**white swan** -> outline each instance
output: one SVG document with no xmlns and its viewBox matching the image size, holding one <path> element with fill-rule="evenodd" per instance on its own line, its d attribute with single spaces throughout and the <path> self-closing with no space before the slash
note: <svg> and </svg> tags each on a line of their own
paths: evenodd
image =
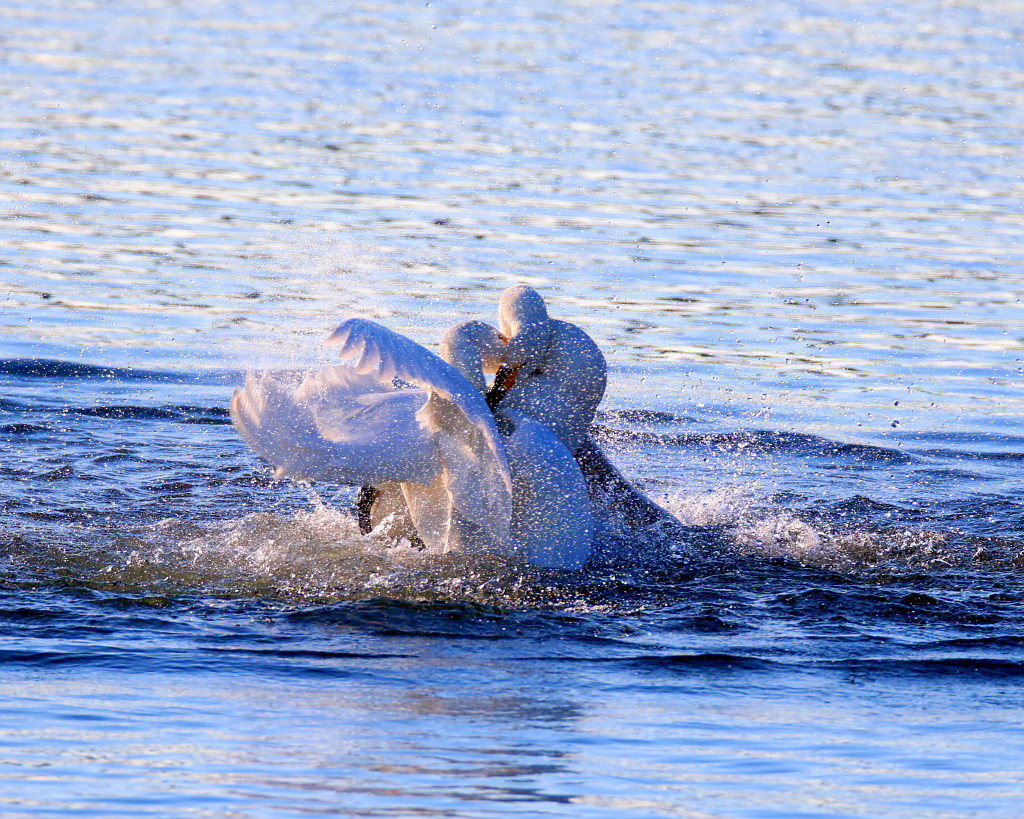
<svg viewBox="0 0 1024 819">
<path fill-rule="evenodd" d="M 607 363 L 598 346 L 582 329 L 571 323 L 550 318 L 543 298 L 528 285 L 516 285 L 505 290 L 499 301 L 499 320 L 502 336 L 508 341 L 503 355 L 504 365 L 499 370 L 488 398 L 491 405 L 506 410 L 514 409 L 526 413 L 552 430 L 574 455 L 595 498 L 624 517 L 627 523 L 634 526 L 648 526 L 654 523 L 681 526 L 677 519 L 641 493 L 614 466 L 591 436 L 590 429 L 607 384 Z"/>
<path fill-rule="evenodd" d="M 587 437 L 597 409 L 604 395 L 607 378 L 606 360 L 597 345 L 582 329 L 571 323 L 550 318 L 543 298 L 528 285 L 516 285 L 505 290 L 499 301 L 499 324 L 502 335 L 507 341 L 503 357 L 505 367 L 499 371 L 495 381 L 502 407 L 527 413 L 553 431 L 571 451 L 575 452 Z"/>
<path fill-rule="evenodd" d="M 511 407 L 498 407 L 493 411 L 504 443 L 513 481 L 512 543 L 532 563 L 547 567 L 582 568 L 592 547 L 595 527 L 584 476 L 572 453 L 549 428 L 527 414 Z M 484 368 L 496 369 L 505 351 L 504 342 L 495 327 L 479 321 L 467 321 L 450 328 L 441 340 L 441 355 L 468 378 L 483 394 L 487 389 Z"/>
<path fill-rule="evenodd" d="M 498 415 L 505 432 L 501 433 L 483 395 L 483 363 L 503 347 L 496 331 L 478 322 L 458 326 L 446 336 L 446 351 L 454 366 L 409 339 L 372 322 L 354 318 L 342 324 L 326 342 L 355 363 L 306 373 L 269 372 L 252 375 L 232 399 L 231 416 L 240 434 L 255 451 L 275 465 L 279 476 L 378 485 L 380 506 L 407 516 L 419 539 L 436 550 L 519 555 L 542 567 L 578 569 L 585 563 L 592 544 L 593 524 L 584 477 L 571 454 L 550 431 L 513 408 Z"/>
</svg>

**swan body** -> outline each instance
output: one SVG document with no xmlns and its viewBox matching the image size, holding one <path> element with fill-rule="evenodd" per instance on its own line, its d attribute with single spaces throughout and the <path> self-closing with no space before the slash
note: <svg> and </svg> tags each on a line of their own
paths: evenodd
<svg viewBox="0 0 1024 819">
<path fill-rule="evenodd" d="M 518 555 L 541 567 L 581 569 L 592 548 L 594 528 L 585 479 L 572 454 L 548 428 L 513 408 L 493 415 L 484 397 L 484 367 L 495 369 L 504 346 L 496 330 L 480 322 L 467 322 L 448 331 L 442 344 L 444 360 L 407 338 L 369 321 L 353 318 L 340 326 L 327 341 L 351 364 L 304 373 L 262 373 L 249 376 L 245 388 L 234 393 L 231 417 L 243 438 L 258 453 L 276 466 L 278 475 L 310 480 L 332 480 L 353 484 L 373 484 L 364 513 L 369 526 L 388 524 L 387 533 L 416 539 L 436 550 Z"/>
<path fill-rule="evenodd" d="M 512 470 L 513 490 L 512 540 L 519 554 L 531 564 L 544 567 L 576 570 L 583 568 L 592 549 L 596 526 L 591 506 L 586 480 L 573 455 L 550 429 L 525 414 L 508 409 L 502 415 L 514 424 L 514 430 L 506 439 L 506 449 Z"/>
<path fill-rule="evenodd" d="M 595 527 L 585 478 L 571 451 L 548 425 L 515 407 L 500 406 L 493 409 L 497 424 L 502 433 L 513 482 L 512 541 L 520 555 L 535 566 L 581 569 L 591 550 Z M 484 372 L 498 368 L 505 355 L 505 344 L 495 327 L 479 321 L 467 321 L 450 328 L 441 340 L 441 355 L 484 392 L 487 388 Z"/>
</svg>

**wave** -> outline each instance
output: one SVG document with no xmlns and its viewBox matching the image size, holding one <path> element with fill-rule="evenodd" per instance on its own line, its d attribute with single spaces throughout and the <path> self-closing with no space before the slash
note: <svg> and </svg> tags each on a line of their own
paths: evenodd
<svg viewBox="0 0 1024 819">
<path fill-rule="evenodd" d="M 82 588 L 168 598 L 199 593 L 221 598 L 270 597 L 298 605 L 381 599 L 586 609 L 630 596 L 642 602 L 651 583 L 670 589 L 693 578 L 727 569 L 781 561 L 800 567 L 888 581 L 925 574 L 933 576 L 952 570 L 1018 572 L 1024 564 L 1024 540 L 1002 537 L 984 538 L 919 526 L 893 524 L 891 506 L 860 495 L 838 505 L 845 515 L 832 520 L 819 509 L 804 511 L 784 507 L 752 486 L 738 486 L 707 492 L 678 492 L 661 501 L 685 526 L 679 533 L 609 531 L 588 571 L 572 576 L 540 570 L 511 560 L 438 554 L 360 532 L 352 512 L 319 502 L 295 509 L 304 496 L 297 492 L 279 500 L 293 507 L 287 511 L 263 511 L 220 520 L 163 519 L 147 525 L 110 512 L 97 517 L 90 510 L 66 505 L 57 510 L 25 506 L 17 515 L 22 524 L 63 522 L 74 542 L 63 541 L 53 528 L 53 546 L 16 538 L 0 543 L 0 554 L 44 577 L 56 574 Z M 932 601 L 889 597 L 879 617 L 973 620 L 973 613 Z M 726 633 L 744 628 L 734 620 L 709 612 L 692 627 L 707 633 Z M 198 484 L 180 479 L 144 484 L 144 489 L 165 493 L 191 492 Z M 66 464 L 35 476 L 42 481 L 61 481 L 79 474 Z M 801 598 L 777 603 L 784 610 L 818 610 L 819 602 Z M 865 613 L 878 609 L 874 602 L 865 599 L 858 604 Z M 87 538 L 73 528 L 84 524 L 90 528 Z M 236 479 L 250 483 L 256 478 L 245 473 Z M 830 597 L 823 604 L 826 608 L 838 602 Z"/>
<path fill-rule="evenodd" d="M 687 526 L 715 530 L 719 535 L 715 545 L 735 556 L 791 560 L 803 565 L 854 574 L 885 573 L 899 575 L 966 567 L 1015 571 L 1024 565 L 1024 538 L 968 534 L 942 526 L 943 520 L 928 520 L 918 508 L 908 510 L 861 495 L 802 511 L 777 504 L 772 497 L 761 496 L 756 483 L 700 492 L 678 491 L 661 500 L 664 506 Z M 894 523 L 894 517 L 906 519 L 903 524 Z"/>
<path fill-rule="evenodd" d="M 63 409 L 62 413 L 117 420 L 173 420 L 196 424 L 230 424 L 229 411 L 223 407 L 207 407 L 175 405 L 166 407 L 158 406 L 123 405 L 107 405 L 88 407 L 71 407 Z"/>
<path fill-rule="evenodd" d="M 42 379 L 61 381 L 77 380 L 128 381 L 144 381 L 166 383 L 187 383 L 191 384 L 232 383 L 241 381 L 242 375 L 238 372 L 226 370 L 213 370 L 198 372 L 184 372 L 169 370 L 155 370 L 106 366 L 55 359 L 33 358 L 15 358 L 11 359 L 0 359 L 0 374 L 19 378 Z"/>
<path fill-rule="evenodd" d="M 456 607 L 444 632 L 450 636 L 501 636 L 459 626 L 467 617 L 477 624 L 488 615 L 480 606 L 587 612 L 608 608 L 660 605 L 686 595 L 690 584 L 723 572 L 777 575 L 790 571 L 798 588 L 764 600 L 762 605 L 785 616 L 816 616 L 840 608 L 857 617 L 896 622 L 984 624 L 994 622 L 991 606 L 965 606 L 940 594 L 838 590 L 830 586 L 836 577 L 865 578 L 890 586 L 904 579 L 936 578 L 951 571 L 1017 573 L 1024 564 L 1024 542 L 1006 541 L 981 554 L 974 539 L 959 539 L 948 533 L 863 523 L 844 529 L 779 507 L 742 487 L 730 491 L 677 495 L 665 503 L 687 526 L 685 537 L 662 542 L 647 535 L 618 539 L 582 573 L 549 572 L 509 559 L 432 552 L 360 532 L 352 512 L 320 503 L 293 511 L 263 511 L 231 519 L 197 522 L 172 517 L 150 524 L 133 524 L 114 517 L 104 525 L 86 515 L 78 522 L 71 508 L 59 513 L 70 525 L 89 524 L 90 537 L 72 544 L 57 538 L 49 545 L 26 536 L 0 541 L 0 554 L 15 566 L 12 582 L 39 582 L 146 600 L 170 600 L 198 595 L 219 599 L 273 599 L 294 607 L 315 606 L 315 618 L 350 616 L 344 607 L 331 614 L 323 606 L 383 600 L 382 628 L 421 632 L 420 611 L 400 608 L 425 604 Z M 723 610 L 680 613 L 668 626 L 707 635 L 743 633 L 749 625 Z M 830 572 L 825 586 L 806 570 Z M 39 512 L 28 509 L 21 519 L 34 519 Z"/>
<path fill-rule="evenodd" d="M 221 406 L 182 405 L 140 405 L 136 404 L 52 407 L 48 406 L 15 404 L 11 402 L 0 402 L 0 409 L 24 414 L 65 416 L 72 415 L 112 420 L 158 420 L 173 421 L 189 424 L 201 424 L 224 425 L 230 423 L 230 414 L 228 408 Z M 0 433 L 15 435 L 46 431 L 53 431 L 51 427 L 27 422 L 13 422 L 0 425 Z"/>
<path fill-rule="evenodd" d="M 857 461 L 893 464 L 914 464 L 918 459 L 902 451 L 874 445 L 838 442 L 811 434 L 771 430 L 754 430 L 711 433 L 664 433 L 641 430 L 620 429 L 598 424 L 592 430 L 601 443 L 614 446 L 623 444 L 686 448 L 706 448 L 729 454 L 758 454 L 781 453 L 820 457 L 847 457 Z"/>
<path fill-rule="evenodd" d="M 846 659 L 838 661 L 814 663 L 818 668 L 828 668 L 869 675 L 873 678 L 881 675 L 903 677 L 910 675 L 921 676 L 952 676 L 959 679 L 972 678 L 1024 678 L 1024 660 L 1005 658 L 967 657 L 945 657 L 930 659 L 884 658 Z"/>
<path fill-rule="evenodd" d="M 50 431 L 49 427 L 29 423 L 15 422 L 0 425 L 0 434 L 11 435 L 26 435 L 38 432 Z"/>
<path fill-rule="evenodd" d="M 294 605 L 322 605 L 343 601 L 385 599 L 415 602 L 429 600 L 489 605 L 572 605 L 562 573 L 538 569 L 514 560 L 494 557 L 436 553 L 360 532 L 354 514 L 318 503 L 293 513 L 259 512 L 228 520 L 199 523 L 173 518 L 142 526 L 118 526 L 104 536 L 95 531 L 89 540 L 70 547 L 62 541 L 48 544 L 19 536 L 0 543 L 0 551 L 18 570 L 13 578 L 105 592 L 169 599 L 198 594 L 223 599 L 274 599 Z"/>
</svg>

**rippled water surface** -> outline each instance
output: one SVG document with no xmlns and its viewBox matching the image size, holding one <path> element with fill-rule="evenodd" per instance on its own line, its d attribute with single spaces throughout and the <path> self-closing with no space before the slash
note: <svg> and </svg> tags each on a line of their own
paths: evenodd
<svg viewBox="0 0 1024 819">
<path fill-rule="evenodd" d="M 379 816 L 750 817 L 1019 817 L 1024 799 L 1024 247 L 1023 243 L 1024 10 L 1018 2 L 487 3 L 11 2 L 0 8 L 0 790 L 3 816 Z M 618 464 L 688 525 L 682 537 L 628 532 L 577 575 L 421 554 L 358 535 L 350 487 L 280 484 L 235 435 L 224 408 L 244 369 L 326 362 L 319 342 L 346 315 L 368 315 L 433 346 L 445 325 L 468 316 L 493 320 L 498 292 L 516 280 L 536 285 L 556 315 L 579 323 L 602 345 L 613 371 L 596 433 Z"/>
</svg>

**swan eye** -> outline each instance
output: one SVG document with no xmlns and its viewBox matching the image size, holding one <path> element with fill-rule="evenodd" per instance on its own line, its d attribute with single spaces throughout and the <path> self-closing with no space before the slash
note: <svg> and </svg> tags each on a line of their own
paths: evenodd
<svg viewBox="0 0 1024 819">
<path fill-rule="evenodd" d="M 536 376 L 543 375 L 545 371 L 541 368 L 536 368 L 529 374 L 532 376 Z"/>
</svg>

